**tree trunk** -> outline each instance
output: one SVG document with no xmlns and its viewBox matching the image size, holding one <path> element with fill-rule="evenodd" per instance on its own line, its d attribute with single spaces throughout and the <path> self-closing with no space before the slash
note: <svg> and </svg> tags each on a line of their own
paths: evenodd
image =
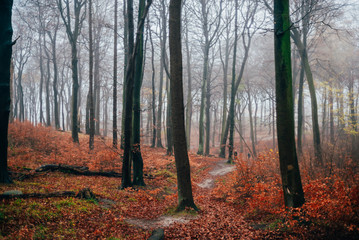
<svg viewBox="0 0 359 240">
<path fill-rule="evenodd" d="M 332 80 L 330 80 L 329 85 L 329 110 L 330 120 L 329 118 L 330 124 L 330 143 L 333 144 L 334 144 L 334 111 L 333 94 L 333 87 Z"/>
<path fill-rule="evenodd" d="M 100 94 L 101 94 L 100 89 L 101 91 L 100 74 L 100 41 L 98 38 L 96 42 L 95 40 L 94 59 L 94 70 L 93 75 L 94 79 L 93 104 L 94 111 L 95 127 L 95 135 L 100 135 L 100 103 L 101 99 Z"/>
<path fill-rule="evenodd" d="M 291 63 L 290 34 L 288 30 L 290 28 L 289 11 L 289 0 L 274 0 L 274 30 L 275 60 L 276 84 L 276 101 L 278 146 L 279 150 L 280 166 L 285 205 L 285 206 L 294 208 L 302 206 L 304 202 L 304 195 L 302 187 L 298 163 L 295 146 L 294 125 L 294 117 L 292 84 Z"/>
<path fill-rule="evenodd" d="M 171 106 L 172 110 L 172 123 L 174 134 L 173 134 L 175 158 L 177 173 L 178 197 L 178 205 L 177 210 L 181 211 L 188 207 L 198 210 L 193 200 L 190 172 L 190 167 L 187 149 L 184 119 L 182 72 L 181 26 L 181 0 L 171 0 L 169 10 L 169 35 L 170 57 L 171 85 L 170 83 L 171 91 L 171 96 L 172 102 Z"/>
<path fill-rule="evenodd" d="M 134 84 L 133 111 L 133 128 L 132 137 L 133 141 L 132 145 L 133 173 L 133 185 L 145 186 L 143 178 L 143 161 L 141 153 L 140 137 L 141 125 L 140 127 L 141 113 L 141 89 L 143 77 L 143 63 L 144 57 L 143 53 L 144 49 L 144 38 L 143 34 L 144 28 L 144 24 L 141 29 L 138 29 L 140 34 L 139 39 L 138 47 L 135 62 Z M 140 0 L 139 6 L 138 17 L 138 23 L 143 15 L 145 5 L 145 0 Z"/>
<path fill-rule="evenodd" d="M 163 148 L 162 142 L 161 139 L 161 130 L 162 116 L 163 90 L 164 65 L 166 47 L 167 31 L 166 8 L 164 0 L 162 0 L 161 3 L 161 7 L 162 7 L 161 11 L 162 31 L 162 38 L 160 39 L 161 45 L 160 74 L 159 78 L 160 78 L 158 102 L 157 123 L 157 144 L 156 142 L 157 147 L 159 147 Z"/>
<path fill-rule="evenodd" d="M 45 89 L 46 93 L 45 103 L 46 109 L 46 126 L 51 126 L 50 109 L 50 89 L 49 91 L 50 83 L 51 74 L 50 69 L 50 57 L 49 53 L 46 49 L 45 34 L 43 40 L 44 44 L 46 57 L 46 70 L 47 68 L 46 77 Z"/>
<path fill-rule="evenodd" d="M 11 100 L 10 95 L 10 67 L 12 51 L 12 37 L 13 33 L 11 21 L 12 10 L 13 0 L 9 0 L 5 1 L 0 1 L 0 32 L 3 34 L 0 34 L 0 127 L 0 183 L 13 183 L 9 176 L 8 169 L 7 159 L 8 139 L 8 126 Z"/>
<path fill-rule="evenodd" d="M 88 5 L 89 3 L 89 95 L 89 116 L 90 120 L 89 121 L 90 125 L 89 140 L 89 149 L 92 150 L 94 149 L 94 137 L 95 131 L 94 110 L 94 105 L 93 84 L 93 46 L 92 25 L 92 0 L 89 0 Z M 99 121 L 99 119 L 96 120 Z"/>
<path fill-rule="evenodd" d="M 118 9 L 118 2 L 119 1 L 115 0 L 115 7 L 114 28 L 114 58 L 113 77 L 113 125 L 112 130 L 113 142 L 113 146 L 116 150 L 117 148 L 118 141 L 117 138 L 117 38 L 117 31 L 118 25 L 117 21 L 118 21 L 117 13 Z"/>
<path fill-rule="evenodd" d="M 130 164 L 132 150 L 131 146 L 132 124 L 132 118 L 133 96 L 134 79 L 135 67 L 135 57 L 134 36 L 133 9 L 133 0 L 127 0 L 127 15 L 128 49 L 129 57 L 126 71 L 125 86 L 126 98 L 124 102 L 125 106 L 124 119 L 124 123 L 123 127 L 124 131 L 124 149 L 123 153 L 122 176 L 121 189 L 123 189 L 132 186 L 131 179 L 131 168 Z"/>
<path fill-rule="evenodd" d="M 238 24 L 237 26 L 238 18 L 238 0 L 235 0 L 235 32 L 234 47 L 233 54 L 232 73 L 231 90 L 230 105 L 228 117 L 229 121 L 229 146 L 228 163 L 233 163 L 233 159 L 232 157 L 234 145 L 234 118 L 235 110 L 234 105 L 236 93 L 238 88 L 237 89 L 235 85 L 236 73 L 236 64 L 237 52 L 238 30 Z M 226 142 L 224 142 L 224 146 L 221 146 L 221 154 L 223 150 L 224 156 L 222 157 L 225 157 L 225 148 Z M 227 133 L 225 131 L 225 135 L 228 135 L 228 130 Z"/>
<path fill-rule="evenodd" d="M 57 57 L 56 43 L 57 37 L 57 33 L 59 24 L 58 20 L 59 20 L 57 17 L 57 24 L 54 30 L 54 35 L 52 36 L 50 32 L 47 32 L 48 35 L 51 41 L 52 51 L 52 58 L 54 75 L 53 82 L 54 102 L 54 115 L 55 127 L 56 129 L 60 129 L 60 119 L 59 114 L 58 85 L 58 76 Z"/>
<path fill-rule="evenodd" d="M 204 151 L 204 125 L 205 105 L 206 98 L 207 96 L 206 91 L 206 87 L 208 83 L 208 75 L 209 47 L 209 43 L 206 42 L 204 48 L 204 55 L 203 70 L 203 74 L 201 92 L 201 103 L 200 108 L 199 129 L 199 145 L 198 149 L 197 154 L 202 155 L 203 155 Z"/>
<path fill-rule="evenodd" d="M 166 119 L 167 131 L 166 130 L 167 140 L 167 155 L 171 156 L 173 153 L 172 133 L 171 114 L 171 99 L 170 84 L 170 80 L 167 76 L 166 81 L 167 97 L 168 101 L 167 99 Z"/>
<path fill-rule="evenodd" d="M 298 30 L 294 28 L 291 28 L 291 34 L 292 38 L 300 53 L 304 70 L 307 78 L 310 95 L 311 100 L 312 112 L 312 119 L 313 137 L 313 141 L 315 152 L 316 164 L 323 165 L 322 158 L 322 154 L 320 136 L 319 126 L 317 101 L 316 96 L 314 82 L 311 69 L 309 64 L 306 46 L 301 42 Z"/>
<path fill-rule="evenodd" d="M 247 93 L 248 95 L 248 109 L 250 125 L 250 135 L 252 146 L 252 152 L 254 156 L 252 157 L 256 157 L 256 149 L 255 144 L 254 127 L 253 119 L 252 106 L 252 102 L 250 90 L 248 89 Z"/>
<path fill-rule="evenodd" d="M 133 9 L 133 0 L 127 0 L 128 29 L 128 48 L 130 55 L 129 61 L 127 67 L 125 83 L 126 99 L 124 128 L 124 150 L 123 157 L 122 174 L 122 178 L 121 189 L 123 189 L 132 186 L 131 179 L 131 173 L 130 158 L 132 150 L 131 144 L 132 130 L 132 117 L 133 113 L 132 110 L 133 108 L 134 82 L 136 66 L 136 57 L 137 53 L 140 49 L 141 33 L 148 10 L 152 2 L 151 0 L 147 0 L 147 3 L 144 9 L 143 15 L 138 23 L 136 35 L 136 39 L 135 44 L 133 40 L 134 38 Z"/>
<path fill-rule="evenodd" d="M 188 25 L 185 30 L 185 37 L 186 35 L 185 43 L 186 47 L 187 67 L 187 76 L 188 80 L 187 91 L 187 96 L 186 115 L 186 119 L 185 117 L 186 123 L 186 133 L 187 147 L 189 151 L 191 145 L 191 143 L 190 145 L 191 139 L 191 133 L 192 113 L 192 78 L 191 73 L 192 75 L 191 68 L 191 57 L 189 45 L 188 34 Z M 189 21 L 186 14 L 186 19 L 187 23 Z"/>
<path fill-rule="evenodd" d="M 304 75 L 304 67 L 303 60 L 301 60 L 302 64 L 301 65 L 300 76 L 299 83 L 298 102 L 298 113 L 297 132 L 297 148 L 299 156 L 303 155 L 302 154 L 302 143 L 303 127 L 304 123 L 303 118 L 303 95 Z"/>
<path fill-rule="evenodd" d="M 121 126 L 121 137 L 120 148 L 123 149 L 124 147 L 124 136 L 125 110 L 126 102 L 125 104 L 126 98 L 126 91 L 125 87 L 126 81 L 127 67 L 129 59 L 129 48 L 128 37 L 129 39 L 128 32 L 128 18 L 126 0 L 124 0 L 123 3 L 123 7 L 124 27 L 124 35 L 123 39 L 124 49 L 124 72 L 122 98 L 123 102 L 122 107 Z"/>
<path fill-rule="evenodd" d="M 157 132 L 156 121 L 156 104 L 155 85 L 155 73 L 154 54 L 154 49 L 152 37 L 152 32 L 149 26 L 149 33 L 151 48 L 151 59 L 152 75 L 151 80 L 152 86 L 151 84 L 152 90 L 152 103 L 151 101 L 152 109 L 152 138 L 151 147 L 155 147 L 156 143 L 156 136 Z"/>
</svg>

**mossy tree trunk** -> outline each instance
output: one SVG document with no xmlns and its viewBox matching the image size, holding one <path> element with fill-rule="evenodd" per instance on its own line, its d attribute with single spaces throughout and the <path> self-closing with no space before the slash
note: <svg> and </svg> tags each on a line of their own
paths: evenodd
<svg viewBox="0 0 359 240">
<path fill-rule="evenodd" d="M 304 201 L 304 197 L 295 146 L 294 121 L 293 96 L 292 87 L 291 58 L 290 35 L 289 4 L 289 0 L 274 0 L 274 34 L 275 56 L 276 94 L 277 130 L 277 135 L 282 183 L 285 205 L 287 207 L 299 207 L 303 205 Z"/>
</svg>

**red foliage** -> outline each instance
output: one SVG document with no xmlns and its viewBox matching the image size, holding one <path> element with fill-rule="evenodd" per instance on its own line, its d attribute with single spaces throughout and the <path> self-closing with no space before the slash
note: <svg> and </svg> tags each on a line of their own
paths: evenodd
<svg viewBox="0 0 359 240">
<path fill-rule="evenodd" d="M 283 219 L 285 224 L 277 224 L 276 227 L 280 228 L 285 226 L 293 229 L 300 226 L 300 223 L 307 222 L 313 225 L 344 229 L 347 231 L 359 231 L 359 174 L 349 169 L 354 169 L 353 162 L 347 161 L 345 169 L 334 168 L 333 165 L 330 175 L 321 169 L 314 169 L 315 174 L 308 175 L 308 171 L 313 173 L 313 169 L 308 169 L 303 161 L 302 165 L 302 173 L 303 185 L 306 202 L 301 208 L 294 211 L 285 211 L 280 177 L 279 172 L 274 169 L 279 169 L 277 156 L 272 150 L 270 152 L 263 154 L 253 161 L 241 160 L 237 163 L 237 171 L 229 176 L 214 189 L 214 196 L 218 199 L 230 202 L 235 205 L 239 205 L 248 219 L 271 221 L 278 219 Z"/>
</svg>

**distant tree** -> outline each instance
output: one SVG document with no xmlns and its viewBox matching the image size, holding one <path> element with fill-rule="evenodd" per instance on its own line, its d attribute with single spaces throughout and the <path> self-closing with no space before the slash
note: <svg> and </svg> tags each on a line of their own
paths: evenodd
<svg viewBox="0 0 359 240">
<path fill-rule="evenodd" d="M 276 92 L 277 132 L 281 177 L 284 196 L 285 206 L 290 207 L 299 207 L 303 205 L 304 201 L 304 197 L 296 152 L 294 128 L 294 118 L 293 97 L 292 84 L 291 61 L 290 30 L 291 26 L 289 16 L 289 0 L 274 0 L 274 30 L 275 60 Z"/>
<path fill-rule="evenodd" d="M 151 147 L 155 147 L 156 143 L 156 136 L 157 132 L 156 121 L 156 105 L 155 86 L 155 75 L 154 52 L 154 46 L 152 36 L 152 32 L 150 27 L 148 27 L 149 33 L 150 42 L 151 46 L 151 60 L 152 74 L 151 79 L 152 99 L 151 103 L 152 113 L 152 138 Z"/>
<path fill-rule="evenodd" d="M 230 163 L 232 156 L 232 151 L 234 147 L 234 129 L 235 101 L 235 96 L 237 92 L 243 77 L 245 67 L 249 56 L 249 52 L 253 36 L 258 29 L 254 26 L 255 24 L 254 18 L 257 10 L 258 5 L 258 1 L 249 1 L 246 7 L 246 14 L 241 14 L 243 19 L 243 26 L 241 36 L 244 49 L 244 53 L 239 72 L 237 76 L 235 67 L 232 68 L 232 84 L 231 89 L 230 106 L 226 126 L 223 133 L 221 137 L 220 152 L 219 156 L 225 158 L 225 150 L 228 134 L 229 131 L 229 154 L 228 159 Z M 235 64 L 236 51 L 234 47 L 233 54 L 233 64 Z"/>
<path fill-rule="evenodd" d="M 202 155 L 209 155 L 210 124 L 210 108 L 211 102 L 210 98 L 211 94 L 211 88 L 209 76 L 209 60 L 210 50 L 213 45 L 218 41 L 221 28 L 221 17 L 223 9 L 222 6 L 223 0 L 219 0 L 219 6 L 217 5 L 217 1 L 200 0 L 201 13 L 200 18 L 201 21 L 202 31 L 204 38 L 204 42 L 202 48 L 203 53 L 204 57 L 203 64 L 203 74 L 201 90 L 201 103 L 200 107 L 199 130 L 199 145 L 198 149 L 197 154 Z M 206 118 L 206 143 L 204 146 L 204 118 Z"/>
<path fill-rule="evenodd" d="M 113 130 L 112 128 L 113 135 L 112 133 L 113 139 L 113 147 L 116 148 L 118 143 L 117 134 L 118 130 L 117 129 L 117 38 L 118 40 L 117 35 L 118 22 L 117 24 L 118 18 L 118 12 L 117 14 L 118 8 L 118 2 L 119 1 L 115 0 L 115 4 L 114 31 L 114 58 L 113 77 Z"/>
<path fill-rule="evenodd" d="M 89 102 L 89 148 L 91 151 L 94 147 L 94 140 L 95 128 L 94 113 L 94 109 L 93 78 L 93 45 L 92 24 L 92 0 L 88 0 L 89 8 L 89 98 L 88 96 Z"/>
<path fill-rule="evenodd" d="M 162 27 L 161 25 L 160 36 L 162 37 L 160 38 L 161 50 L 160 70 L 159 77 L 160 82 L 159 87 L 158 105 L 157 116 L 157 139 L 156 146 L 159 147 L 163 148 L 161 137 L 162 112 L 163 94 L 163 87 L 164 69 L 164 65 L 166 53 L 167 28 L 166 11 L 165 0 L 161 0 L 161 12 L 160 14 Z"/>
<path fill-rule="evenodd" d="M 13 0 L 2 0 L 0 3 L 0 183 L 12 183 L 8 171 L 7 159 L 8 139 L 8 128 L 10 108 L 10 67 L 12 51 L 12 37 L 13 33 L 11 21 L 12 12 Z"/>
<path fill-rule="evenodd" d="M 74 142 L 79 142 L 78 133 L 78 93 L 79 87 L 78 64 L 78 55 L 77 44 L 83 22 L 86 16 L 85 12 L 81 12 L 85 5 L 86 0 L 74 0 L 73 4 L 74 12 L 74 19 L 70 14 L 70 10 L 71 6 L 70 1 L 66 1 L 62 0 L 56 0 L 57 4 L 60 14 L 65 26 L 68 39 L 71 45 L 71 58 L 72 80 L 72 117 L 71 115 L 72 123 L 72 138 Z M 63 7 L 63 1 L 64 1 L 65 5 Z"/>
<path fill-rule="evenodd" d="M 194 204 L 192 192 L 190 173 L 190 167 L 187 149 L 185 129 L 184 116 L 183 93 L 182 61 L 181 36 L 181 0 L 171 0 L 169 8 L 169 36 L 170 58 L 171 84 L 170 83 L 172 103 L 171 105 L 172 111 L 172 118 L 171 118 L 173 130 L 173 136 L 175 159 L 177 172 L 178 194 L 178 205 L 177 210 L 179 211 L 183 210 L 187 207 L 197 209 L 196 205 Z"/>
</svg>

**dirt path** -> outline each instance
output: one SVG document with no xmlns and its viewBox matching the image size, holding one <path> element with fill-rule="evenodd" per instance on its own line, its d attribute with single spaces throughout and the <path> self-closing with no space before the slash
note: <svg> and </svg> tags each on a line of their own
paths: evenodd
<svg viewBox="0 0 359 240">
<path fill-rule="evenodd" d="M 231 172 L 235 169 L 235 166 L 233 165 L 227 164 L 226 161 L 219 161 L 215 166 L 209 173 L 211 177 L 206 179 L 202 182 L 197 184 L 199 187 L 204 188 L 214 188 L 215 178 L 219 176 L 223 176 Z"/>
<path fill-rule="evenodd" d="M 164 215 L 154 219 L 149 220 L 147 219 L 131 218 L 125 219 L 125 222 L 139 227 L 145 229 L 164 228 L 169 226 L 175 223 L 181 224 L 185 224 L 192 220 L 196 219 L 201 217 L 199 215 L 195 216 L 187 216 L 189 215 L 181 216 L 174 216 Z M 215 185 L 215 177 L 223 176 L 229 173 L 235 169 L 234 165 L 227 164 L 226 161 L 223 160 L 216 163 L 211 171 L 208 172 L 210 177 L 197 184 L 200 188 L 205 189 L 212 189 Z"/>
</svg>

